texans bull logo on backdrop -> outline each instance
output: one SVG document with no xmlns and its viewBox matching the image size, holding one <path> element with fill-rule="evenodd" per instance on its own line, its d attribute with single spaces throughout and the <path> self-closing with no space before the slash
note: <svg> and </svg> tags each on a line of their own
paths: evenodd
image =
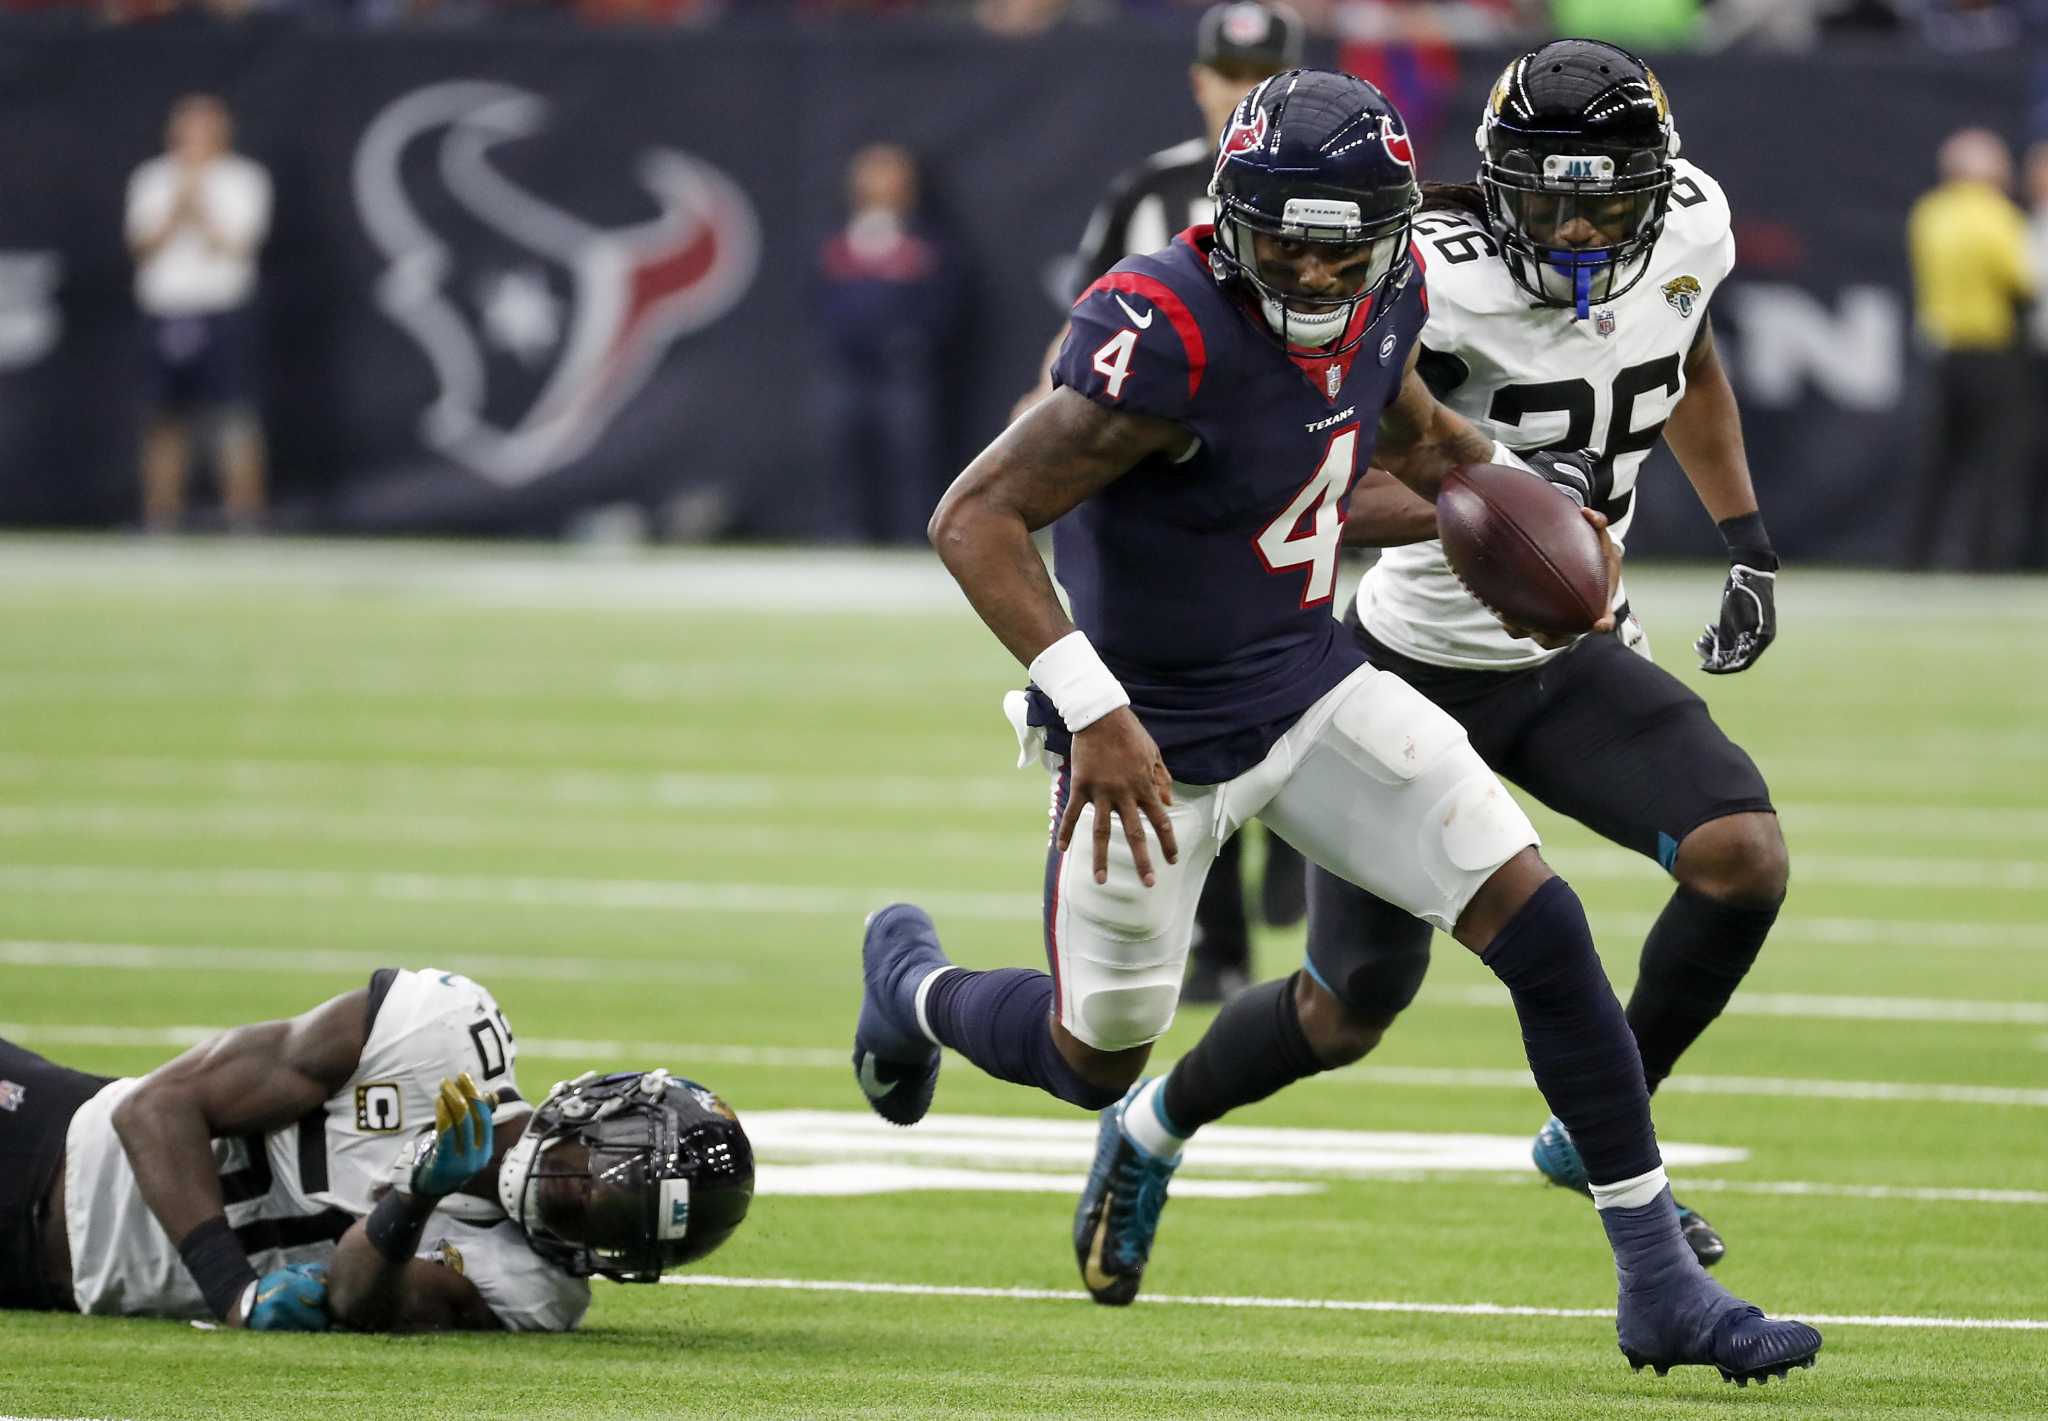
<svg viewBox="0 0 2048 1421">
<path fill-rule="evenodd" d="M 453 81 L 415 90 L 386 106 L 366 128 L 353 160 L 355 198 L 368 235 L 389 263 L 374 288 L 379 307 L 418 343 L 432 367 L 439 391 L 419 422 L 423 442 L 493 483 L 511 487 L 532 483 L 576 460 L 596 442 L 676 339 L 710 325 L 734 307 L 752 282 L 759 257 L 759 230 L 750 202 L 731 180 L 707 164 L 667 147 L 648 147 L 639 153 L 633 173 L 657 210 L 653 218 L 617 226 L 595 225 L 507 176 L 492 151 L 509 142 L 546 133 L 550 107 L 536 94 L 492 81 Z M 601 157 L 592 169 L 595 181 L 608 177 Z"/>
</svg>

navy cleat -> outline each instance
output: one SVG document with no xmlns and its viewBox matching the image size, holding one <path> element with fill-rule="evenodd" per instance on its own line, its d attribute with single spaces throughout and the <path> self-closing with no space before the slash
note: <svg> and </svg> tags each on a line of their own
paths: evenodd
<svg viewBox="0 0 2048 1421">
<path fill-rule="evenodd" d="M 1095 1302 L 1113 1306 L 1127 1305 L 1136 1299 L 1171 1181 L 1181 1156 L 1164 1159 L 1147 1153 L 1122 1130 L 1122 1114 L 1145 1082 L 1139 1081 L 1119 1103 L 1101 1111 L 1096 1150 L 1074 1219 L 1074 1248 L 1084 1283 Z"/>
<path fill-rule="evenodd" d="M 1617 1330 L 1620 1349 L 1633 1369 L 1652 1368 L 1660 1377 L 1676 1366 L 1699 1365 L 1716 1367 L 1724 1379 L 1741 1385 L 1787 1375 L 1792 1368 L 1812 1366 L 1823 1342 L 1820 1332 L 1806 1323 L 1770 1317 L 1709 1279 L 1680 1234 L 1668 1188 L 1648 1205 L 1599 1211 L 1614 1249 L 1619 1280 Z"/>
<path fill-rule="evenodd" d="M 884 1119 L 899 1126 L 913 1125 L 925 1115 L 932 1100 L 942 1053 L 918 1028 L 915 999 L 918 986 L 933 970 L 951 965 L 942 953 L 933 921 L 920 907 L 897 903 L 868 916 L 862 948 L 864 987 L 852 1058 L 856 1078 L 871 1107 Z"/>
<path fill-rule="evenodd" d="M 1590 1182 L 1578 1150 L 1567 1129 L 1557 1117 L 1552 1116 L 1540 1130 L 1532 1145 L 1531 1156 L 1536 1168 L 1552 1183 L 1591 1197 Z M 1711 1268 L 1726 1255 L 1725 1241 L 1703 1216 L 1674 1200 L 1682 1235 L 1701 1265 Z"/>
</svg>

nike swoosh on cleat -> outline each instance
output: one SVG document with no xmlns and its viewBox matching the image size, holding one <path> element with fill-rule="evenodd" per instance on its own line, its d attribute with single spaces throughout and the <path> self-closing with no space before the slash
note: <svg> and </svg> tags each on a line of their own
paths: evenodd
<svg viewBox="0 0 2048 1421">
<path fill-rule="evenodd" d="M 1107 1273 L 1102 1266 L 1102 1257 L 1108 1226 L 1108 1203 L 1105 1199 L 1105 1206 L 1094 1230 L 1089 1251 L 1083 1267 L 1084 1284 L 1092 1291 L 1100 1291 L 1114 1287 L 1120 1280 L 1117 1276 Z"/>
<path fill-rule="evenodd" d="M 899 1082 L 886 1082 L 881 1079 L 876 1068 L 876 1057 L 870 1052 L 863 1056 L 857 1074 L 858 1081 L 864 1093 L 869 1099 L 878 1101 L 887 1097 Z"/>
<path fill-rule="evenodd" d="M 1140 330 L 1148 329 L 1153 321 L 1156 311 L 1148 311 L 1141 317 L 1124 299 L 1122 295 L 1116 295 L 1114 299 L 1132 323 Z"/>
</svg>

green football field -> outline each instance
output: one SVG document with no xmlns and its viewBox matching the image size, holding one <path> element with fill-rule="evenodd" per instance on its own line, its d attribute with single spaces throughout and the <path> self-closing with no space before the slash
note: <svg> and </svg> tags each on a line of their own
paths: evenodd
<svg viewBox="0 0 2048 1421">
<path fill-rule="evenodd" d="M 720 1089 L 751 1129 L 762 1168 L 752 1216 L 726 1248 L 664 1287 L 599 1286 L 586 1328 L 567 1337 L 403 1338 L 230 1335 L 171 1323 L 0 1314 L 0 1413 L 7 1417 L 944 1417 L 1899 1418 L 2048 1416 L 2048 583 L 1787 573 L 1779 646 L 1749 675 L 1696 683 L 1772 780 L 1794 857 L 1791 900 L 1757 971 L 1655 1102 L 1678 1191 L 1729 1238 L 1721 1279 L 1774 1311 L 1814 1318 L 1828 1337 L 1817 1368 L 1741 1391 L 1705 1370 L 1632 1375 L 1614 1345 L 1612 1268 L 1591 1206 L 1527 1169 L 1526 1140 L 1543 1118 L 1504 992 L 1447 938 L 1416 1006 L 1363 1065 L 1302 1084 L 1192 1144 L 1138 1307 L 1098 1309 L 1079 1290 L 1067 1234 L 1092 1122 L 950 1058 L 931 1121 L 893 1134 L 867 1114 L 848 1067 L 862 913 L 900 896 L 927 903 L 964 964 L 1038 964 L 1045 778 L 1019 770 L 997 700 L 1019 675 L 928 557 L 695 553 L 620 559 L 511 548 L 0 541 L 0 1034 L 83 1069 L 134 1074 L 216 1027 L 295 1012 L 391 964 L 462 969 L 492 987 L 518 1035 L 525 1092 L 588 1068 L 665 1064 Z M 1584 895 L 1621 992 L 1668 883 L 1654 866 L 1539 812 L 1549 858 Z M 1716 600 L 1716 570 L 1641 571 L 1630 584 L 1664 662 L 1692 678 L 1685 646 Z M 1300 930 L 1260 938 L 1266 976 L 1299 963 Z M 1161 1044 L 1161 1063 L 1194 1041 L 1209 1013 L 1189 1010 Z"/>
</svg>

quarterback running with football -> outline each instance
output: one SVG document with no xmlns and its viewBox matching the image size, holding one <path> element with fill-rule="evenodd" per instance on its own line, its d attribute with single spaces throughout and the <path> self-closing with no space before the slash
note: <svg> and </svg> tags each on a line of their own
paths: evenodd
<svg viewBox="0 0 2048 1421">
<path fill-rule="evenodd" d="M 752 1153 L 733 1113 L 705 1089 L 657 1071 L 567 1082 L 534 1109 L 518 1095 L 515 1040 L 493 997 L 459 974 L 384 968 L 359 987 L 297 1016 L 222 1032 L 144 1077 L 112 1079 L 72 1070 L 0 1040 L 0 1079 L 9 1103 L 0 1116 L 0 1307 L 193 1319 L 267 1331 L 485 1329 L 552 1332 L 576 1327 L 588 1306 L 591 1273 L 640 1282 L 715 1248 L 743 1219 L 752 1193 Z"/>
<path fill-rule="evenodd" d="M 1710 1364 L 1735 1377 L 1770 1375 L 1812 1359 L 1820 1336 L 1807 1325 L 1770 1319 L 1712 1282 L 1682 1238 L 1654 1137 L 1640 1055 L 1602 970 L 1579 900 L 1540 860 L 1532 827 L 1449 715 L 1367 657 L 1330 616 L 1342 503 L 1356 473 L 1376 460 L 1426 499 L 1456 464 L 1520 461 L 1433 397 L 1415 369 L 1428 302 L 1410 231 L 1420 198 L 1406 126 L 1376 89 L 1348 75 L 1295 70 L 1260 84 L 1237 108 L 1218 148 L 1215 228 L 1191 228 L 1161 252 L 1127 258 L 1080 297 L 1054 370 L 1055 389 L 978 456 L 947 493 L 931 523 L 935 547 L 991 630 L 1030 671 L 1030 687 L 1005 701 L 1022 748 L 1051 768 L 1055 832 L 1046 863 L 1045 937 L 1051 971 L 958 969 L 944 956 L 932 918 L 912 904 L 891 905 L 869 918 L 853 1067 L 864 1095 L 883 1118 L 908 1126 L 928 1110 L 945 1044 L 993 1074 L 1096 1110 L 1122 1099 L 1175 1012 L 1197 895 L 1220 842 L 1255 816 L 1325 869 L 1451 932 L 1507 984 L 1539 1088 L 1576 1140 L 1617 1265 L 1619 1343 L 1632 1360 L 1659 1366 Z M 1120 1286 L 1112 1230 L 1076 1237 L 1094 1288 Z M 1544 452 L 1524 465 L 1583 493 L 1594 477 L 1592 462 Z M 1030 534 L 1049 522 L 1073 620 L 1064 612 Z M 1159 1203 L 1144 1187 L 1110 1206 L 1139 1217 Z"/>
<path fill-rule="evenodd" d="M 1594 447 L 1601 456 L 1582 495 L 1624 539 L 1635 509 L 1637 473 L 1661 433 L 1727 540 L 1731 559 L 1720 619 L 1696 644 L 1705 671 L 1730 674 L 1750 667 L 1774 637 L 1773 555 L 1748 471 L 1734 396 L 1716 355 L 1705 307 L 1734 260 L 1728 207 L 1717 183 L 1683 158 L 1663 90 L 1641 60 L 1608 44 L 1562 39 L 1514 60 L 1496 84 L 1476 138 L 1483 158 L 1477 187 L 1429 185 L 1416 226 L 1429 267 L 1430 309 L 1417 370 L 1439 398 L 1487 432 L 1522 449 Z M 1756 956 L 1787 889 L 1787 855 L 1765 783 L 1751 759 L 1718 729 L 1700 698 L 1656 665 L 1617 582 L 1614 631 L 1556 649 L 1510 635 L 1457 581 L 1436 538 L 1435 507 L 1377 470 L 1353 492 L 1345 540 L 1390 548 L 1364 578 L 1346 627 L 1372 665 L 1394 672 L 1458 721 L 1487 765 L 1554 808 L 1662 864 L 1678 885 L 1647 939 L 1627 1014 L 1652 1092 L 1732 994 Z M 1126 1268 L 1115 1301 L 1128 1301 L 1150 1250 L 1158 1209 L 1135 1215 L 1120 1195 L 1162 1199 L 1182 1144 L 1196 1129 L 1291 1082 L 1363 1057 L 1416 994 L 1427 965 L 1432 926 L 1333 874 L 1314 869 L 1307 964 L 1238 998 L 1166 1078 L 1147 1082 L 1103 1116 L 1101 1165 L 1080 1206 L 1083 1224 L 1108 1231 Z M 1587 1191 L 1586 1168 L 1566 1126 L 1554 1117 L 1537 1137 L 1534 1159 L 1552 1181 Z M 1703 1265 L 1719 1261 L 1725 1245 L 1701 1216 L 1679 1206 L 1684 1235 Z"/>
</svg>

